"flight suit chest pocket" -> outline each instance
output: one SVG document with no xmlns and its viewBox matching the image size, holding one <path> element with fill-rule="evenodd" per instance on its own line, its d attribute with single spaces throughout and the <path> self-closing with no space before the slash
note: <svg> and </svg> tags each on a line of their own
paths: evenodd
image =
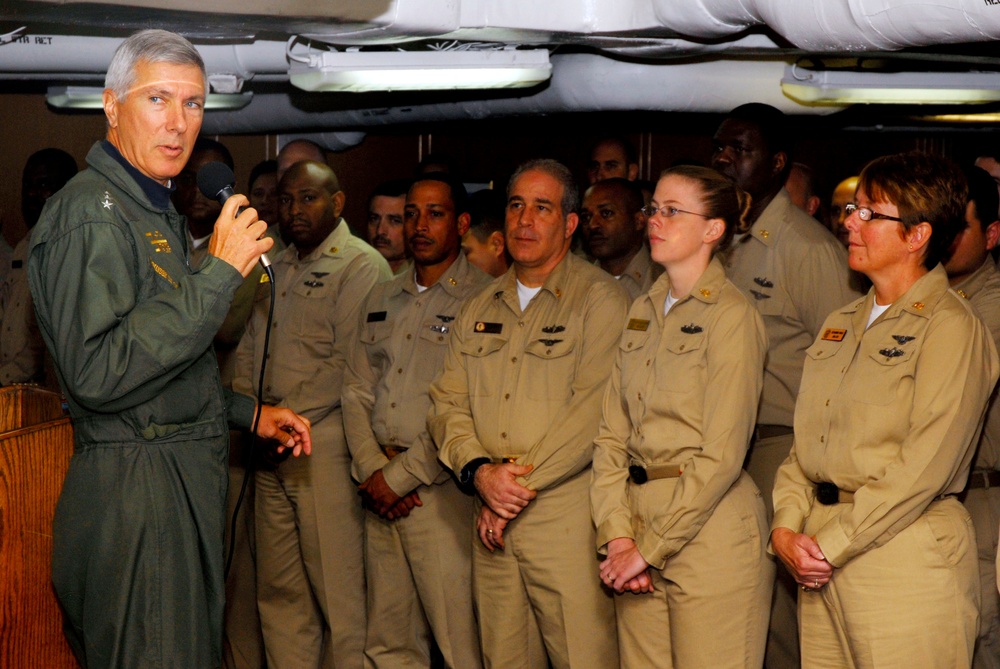
<svg viewBox="0 0 1000 669">
<path fill-rule="evenodd" d="M 656 362 L 656 376 L 655 387 L 666 392 L 689 392 L 703 382 L 706 367 L 705 354 L 705 337 L 703 331 L 696 334 L 679 333 L 667 336 L 663 341 Z"/>
<path fill-rule="evenodd" d="M 572 396 L 572 385 L 575 375 L 577 339 L 573 338 L 559 338 L 531 340 L 525 347 L 523 366 L 521 370 L 520 380 L 529 399 L 545 401 L 565 402 Z"/>
<path fill-rule="evenodd" d="M 471 397 L 489 397 L 499 393 L 503 380 L 503 376 L 506 369 L 505 364 L 511 364 L 502 353 L 507 349 L 508 337 L 491 334 L 481 334 L 477 333 L 471 335 L 463 342 L 460 350 L 464 358 L 468 382 L 469 393 Z"/>
</svg>

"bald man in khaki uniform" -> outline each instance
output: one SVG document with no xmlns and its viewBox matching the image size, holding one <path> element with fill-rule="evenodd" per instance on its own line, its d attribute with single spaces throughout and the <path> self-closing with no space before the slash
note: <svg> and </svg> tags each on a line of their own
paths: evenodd
<svg viewBox="0 0 1000 669">
<path fill-rule="evenodd" d="M 461 236 L 469 227 L 464 188 L 457 180 L 445 181 L 436 178 L 419 180 L 409 189 L 404 212 L 404 234 L 413 257 L 413 269 L 373 289 L 360 312 L 359 335 L 351 350 L 343 391 L 344 422 L 355 473 L 368 507 L 365 518 L 368 619 L 365 666 L 381 669 L 431 665 L 430 637 L 437 641 L 447 668 L 481 668 L 481 655 L 472 600 L 469 525 L 473 516 L 472 497 L 460 491 L 451 475 L 441 465 L 426 426 L 430 382 L 440 372 L 460 305 L 487 284 L 491 278 L 469 263 L 460 249 Z"/>
<path fill-rule="evenodd" d="M 998 594 L 996 565 L 998 541 L 997 529 L 1000 524 L 1000 404 L 995 388 L 990 402 L 968 484 L 962 500 L 974 523 L 978 548 L 981 599 L 979 632 L 973 664 L 974 669 L 1000 669 L 1000 598 Z M 951 256 L 945 265 L 951 287 L 971 304 L 989 330 L 996 345 L 1000 348 L 1000 276 L 990 252 L 1000 241 L 1000 221 L 996 220 L 999 198 L 995 182 L 985 170 L 973 168 L 967 171 L 970 199 L 966 209 L 966 229 L 961 232 L 952 249 Z"/>
<path fill-rule="evenodd" d="M 571 173 L 556 161 L 545 160 L 528 162 L 516 171 L 508 189 L 507 240 L 515 265 L 466 304 L 454 324 L 444 369 L 431 388 L 432 408 L 427 424 L 440 450 L 439 458 L 458 475 L 461 485 L 477 492 L 478 534 L 473 551 L 473 584 L 486 667 L 544 667 L 548 661 L 557 669 L 605 668 L 619 666 L 613 602 L 598 580 L 594 530 L 589 511 L 589 471 L 601 404 L 628 298 L 612 277 L 568 252 L 577 217 L 574 213 L 578 197 Z"/>
<path fill-rule="evenodd" d="M 775 473 L 791 449 L 793 414 L 807 348 L 812 344 L 828 314 L 860 295 L 852 284 L 846 252 L 835 238 L 806 213 L 794 205 L 783 186 L 790 166 L 786 146 L 786 120 L 781 112 L 767 105 L 751 104 L 735 108 L 720 126 L 714 138 L 713 167 L 731 179 L 751 195 L 751 230 L 733 245 L 727 276 L 762 314 L 768 338 L 768 352 L 764 372 L 764 382 L 754 438 L 745 468 L 763 494 L 769 518 L 773 512 L 771 496 Z M 796 584 L 779 565 L 765 665 L 770 669 L 799 669 L 795 612 Z"/>
<path fill-rule="evenodd" d="M 358 314 L 364 297 L 377 282 L 390 279 L 391 273 L 382 255 L 353 235 L 340 215 L 345 200 L 334 173 L 324 164 L 306 161 L 290 166 L 279 186 L 280 225 L 292 244 L 273 260 L 276 295 L 262 401 L 292 407 L 311 420 L 316 458 L 287 459 L 274 467 L 264 467 L 256 473 L 256 526 L 258 603 L 268 665 L 272 669 L 311 667 L 362 668 L 366 619 L 362 511 L 350 473 L 350 457 L 344 436 L 340 402 L 347 347 L 357 338 Z M 255 393 L 263 356 L 270 293 L 263 291 L 238 350 L 234 389 Z"/>
</svg>

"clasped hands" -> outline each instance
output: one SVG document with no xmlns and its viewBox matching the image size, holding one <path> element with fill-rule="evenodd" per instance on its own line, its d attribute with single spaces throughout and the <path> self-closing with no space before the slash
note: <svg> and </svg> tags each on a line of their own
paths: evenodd
<svg viewBox="0 0 1000 669">
<path fill-rule="evenodd" d="M 360 484 L 358 491 L 364 506 L 387 520 L 392 520 L 408 516 L 411 510 L 417 506 L 423 506 L 417 492 L 413 491 L 403 496 L 396 494 L 387 483 L 381 469 L 372 474 L 367 480 Z"/>
<path fill-rule="evenodd" d="M 788 528 L 778 527 L 771 532 L 771 547 L 786 566 L 798 584 L 805 590 L 819 590 L 832 579 L 834 568 L 826 559 L 815 538 L 795 532 Z"/>
<path fill-rule="evenodd" d="M 530 489 L 519 483 L 516 478 L 527 474 L 533 469 L 533 465 L 519 465 L 513 463 L 484 464 L 477 469 L 474 482 L 477 491 L 484 503 L 477 520 L 477 531 L 484 546 L 492 552 L 504 549 L 503 532 L 509 521 L 515 518 L 537 496 L 537 492 Z"/>
</svg>

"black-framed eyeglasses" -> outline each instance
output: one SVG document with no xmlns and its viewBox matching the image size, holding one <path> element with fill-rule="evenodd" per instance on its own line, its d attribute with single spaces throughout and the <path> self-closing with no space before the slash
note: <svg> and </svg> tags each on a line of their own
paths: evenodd
<svg viewBox="0 0 1000 669">
<path fill-rule="evenodd" d="M 651 205 L 649 206 L 641 207 L 642 214 L 650 218 L 658 212 L 663 218 L 671 218 L 675 216 L 679 213 L 685 213 L 701 217 L 706 219 L 711 217 L 698 213 L 684 210 L 682 210 L 672 206 L 667 206 L 655 207 Z"/>
<path fill-rule="evenodd" d="M 849 203 L 844 206 L 845 213 L 849 216 L 856 212 L 860 220 L 867 222 L 873 220 L 889 220 L 901 222 L 901 218 L 887 215 L 877 212 L 867 207 L 861 207 L 854 203 Z"/>
</svg>

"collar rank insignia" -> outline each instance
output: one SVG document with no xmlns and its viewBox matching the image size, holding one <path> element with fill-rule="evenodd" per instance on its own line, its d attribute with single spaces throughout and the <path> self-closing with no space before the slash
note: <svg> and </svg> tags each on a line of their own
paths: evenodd
<svg viewBox="0 0 1000 669">
<path fill-rule="evenodd" d="M 378 322 L 382 322 L 386 320 L 387 316 L 387 311 L 380 311 L 378 312 L 371 312 L 367 314 L 366 321 L 368 323 Z"/>
<path fill-rule="evenodd" d="M 444 324 L 440 325 L 431 325 L 430 328 L 432 331 L 444 334 L 448 333 L 450 330 L 449 326 Z"/>
<path fill-rule="evenodd" d="M 756 300 L 768 299 L 772 296 L 753 289 L 749 291 Z"/>
<path fill-rule="evenodd" d="M 558 339 L 538 339 L 541 343 L 548 347 L 554 346 L 554 345 L 563 341 L 564 340 Z"/>
<path fill-rule="evenodd" d="M 106 190 L 104 194 L 104 200 L 100 204 L 106 209 L 110 211 L 114 203 L 110 198 L 110 193 Z"/>
<path fill-rule="evenodd" d="M 763 277 L 756 277 L 752 280 L 758 285 L 765 288 L 773 288 L 774 286 L 773 282 Z"/>
<path fill-rule="evenodd" d="M 900 345 L 904 345 L 909 342 L 915 339 L 915 337 L 906 335 L 892 335 L 892 338 Z"/>
<path fill-rule="evenodd" d="M 496 323 L 479 321 L 474 324 L 474 331 L 477 333 L 488 333 L 497 334 L 501 333 L 503 325 L 502 323 Z"/>
<path fill-rule="evenodd" d="M 827 328 L 823 333 L 820 340 L 839 342 L 843 340 L 847 332 L 846 329 Z"/>
<path fill-rule="evenodd" d="M 914 302 L 912 306 L 914 309 L 921 310 L 925 307 L 924 303 L 920 302 Z"/>
<path fill-rule="evenodd" d="M 443 323 L 449 323 L 453 321 L 455 317 L 453 316 L 443 315 L 439 314 L 435 316 Z"/>
<path fill-rule="evenodd" d="M 686 325 L 681 326 L 681 332 L 688 334 L 694 334 L 702 332 L 703 328 L 695 324 L 691 323 Z"/>
<path fill-rule="evenodd" d="M 553 325 L 551 326 L 547 326 L 542 328 L 542 332 L 549 334 L 559 333 L 565 331 L 565 327 L 561 325 Z"/>
<path fill-rule="evenodd" d="M 634 318 L 629 320 L 626 329 L 628 330 L 643 331 L 647 331 L 650 321 L 645 319 L 638 319 Z"/>
<path fill-rule="evenodd" d="M 505 291 L 496 291 L 498 292 L 494 293 L 494 299 L 496 300 L 501 298 L 504 292 Z"/>
<path fill-rule="evenodd" d="M 887 349 L 882 349 L 878 352 L 882 355 L 887 358 L 891 358 L 898 357 L 904 355 L 904 351 L 900 349 L 894 347 Z"/>
</svg>

